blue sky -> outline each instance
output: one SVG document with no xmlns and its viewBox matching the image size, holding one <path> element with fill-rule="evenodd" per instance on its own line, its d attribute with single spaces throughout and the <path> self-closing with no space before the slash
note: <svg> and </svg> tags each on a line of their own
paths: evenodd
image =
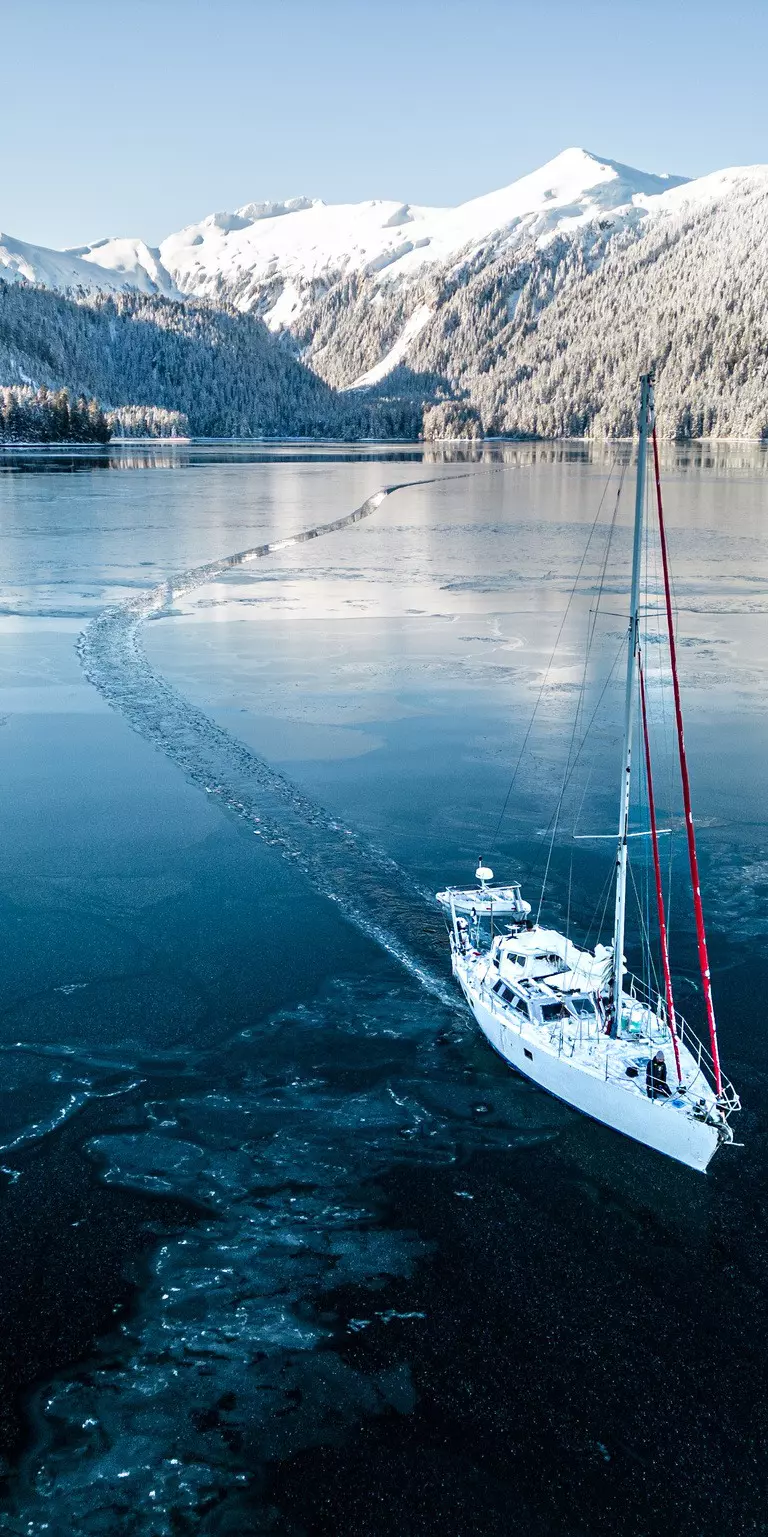
<svg viewBox="0 0 768 1537">
<path fill-rule="evenodd" d="M 110 234 L 141 234 L 151 242 L 208 212 L 262 199 L 308 194 L 332 201 L 378 196 L 428 203 L 454 203 L 506 184 L 573 143 L 645 169 L 696 175 L 727 165 L 768 160 L 767 0 L 715 4 L 712 0 L 613 0 L 526 0 L 379 0 L 378 5 L 349 0 L 132 0 L 118 5 L 106 0 L 6 0 L 0 27 L 0 92 L 5 145 L 0 160 L 0 230 L 40 243 L 67 245 Z"/>
</svg>

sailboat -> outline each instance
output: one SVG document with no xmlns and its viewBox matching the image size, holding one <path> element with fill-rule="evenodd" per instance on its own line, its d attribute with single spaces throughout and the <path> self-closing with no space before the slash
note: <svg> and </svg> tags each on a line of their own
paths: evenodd
<svg viewBox="0 0 768 1537">
<path fill-rule="evenodd" d="M 493 886 L 493 872 L 481 859 L 474 886 L 442 890 L 436 896 L 448 919 L 452 969 L 472 1013 L 490 1043 L 511 1067 L 578 1111 L 695 1170 L 704 1172 L 718 1148 L 734 1141 L 729 1117 L 740 1108 L 739 1096 L 721 1070 L 702 901 L 681 705 L 668 552 L 662 500 L 652 374 L 641 378 L 632 570 L 630 596 L 612 944 L 580 949 L 568 935 L 534 920 L 519 883 Z M 675 720 L 702 989 L 710 1046 L 699 1039 L 675 1007 L 659 846 L 652 769 L 645 673 L 641 651 L 640 591 L 649 444 L 652 448 L 664 590 L 664 606 L 675 707 Z M 647 836 L 652 846 L 662 983 L 652 987 L 627 972 L 624 953 L 630 837 Z M 641 833 L 629 832 L 635 730 L 642 741 L 649 827 Z"/>
</svg>

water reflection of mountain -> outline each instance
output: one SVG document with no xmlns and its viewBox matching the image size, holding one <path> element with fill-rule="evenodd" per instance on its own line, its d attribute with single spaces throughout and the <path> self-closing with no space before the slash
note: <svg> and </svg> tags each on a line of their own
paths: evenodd
<svg viewBox="0 0 768 1537">
<path fill-rule="evenodd" d="M 100 469 L 174 469 L 207 462 L 221 464 L 271 463 L 285 461 L 300 463 L 419 462 L 429 465 L 475 464 L 527 466 L 581 463 L 607 468 L 632 461 L 633 445 L 628 441 L 608 443 L 577 439 L 552 442 L 471 439 L 407 444 L 357 443 L 316 445 L 298 440 L 255 444 L 250 440 L 149 440 L 131 443 L 114 442 L 107 449 L 82 447 L 74 450 L 53 446 L 0 447 L 0 472 L 82 472 Z M 691 469 L 762 476 L 768 472 L 768 444 L 725 442 L 660 444 L 663 468 L 675 470 Z"/>
</svg>

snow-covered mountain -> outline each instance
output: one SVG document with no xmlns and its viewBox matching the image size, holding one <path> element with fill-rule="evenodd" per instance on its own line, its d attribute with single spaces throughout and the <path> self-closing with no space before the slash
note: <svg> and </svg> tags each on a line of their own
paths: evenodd
<svg viewBox="0 0 768 1537">
<path fill-rule="evenodd" d="M 245 310 L 258 309 L 273 330 L 294 323 L 312 286 L 348 275 L 374 276 L 387 285 L 411 282 L 428 271 L 482 250 L 496 255 L 529 242 L 541 245 L 563 231 L 572 234 L 609 215 L 612 222 L 639 221 L 659 196 L 683 183 L 683 178 L 652 175 L 570 148 L 540 169 L 502 189 L 453 208 L 432 208 L 381 200 L 332 206 L 306 197 L 280 203 L 250 203 L 232 213 L 216 213 L 166 238 L 156 250 L 137 238 L 108 238 L 60 253 L 0 235 L 0 270 L 47 286 L 111 292 L 127 290 L 228 301 Z"/>
<path fill-rule="evenodd" d="M 166 239 L 161 246 L 161 259 L 182 292 L 215 299 L 223 292 L 243 309 L 258 308 L 272 329 L 296 322 L 313 286 L 353 274 L 374 278 L 381 286 L 410 285 L 430 268 L 443 266 L 483 249 L 496 254 L 529 241 L 544 242 L 563 230 L 574 231 L 602 215 L 637 209 L 648 199 L 679 183 L 680 179 L 649 176 L 609 161 L 601 161 L 581 150 L 568 150 L 539 170 L 503 189 L 453 208 L 431 208 L 379 200 L 346 206 L 304 201 L 279 205 L 250 205 L 231 215 L 215 215 Z"/>
<path fill-rule="evenodd" d="M 141 239 L 107 239 L 66 252 L 49 251 L 0 236 L 0 277 L 21 278 L 57 289 L 110 294 L 133 289 L 147 295 L 224 305 L 264 320 L 306 364 L 336 389 L 392 395 L 433 408 L 430 430 L 557 432 L 600 418 L 608 431 L 622 418 L 620 400 L 607 406 L 613 375 L 600 372 L 591 406 L 582 393 L 575 417 L 568 401 L 568 359 L 558 360 L 559 337 L 579 314 L 570 349 L 587 350 L 600 328 L 593 304 L 594 293 L 615 317 L 626 300 L 632 320 L 635 291 L 645 293 L 645 320 L 622 331 L 622 359 L 679 357 L 711 294 L 701 272 L 709 273 L 722 310 L 734 314 L 733 290 L 761 292 L 768 279 L 768 166 L 724 170 L 696 180 L 648 174 L 573 148 L 510 186 L 453 208 L 431 208 L 380 200 L 337 206 L 302 197 L 283 203 L 251 203 L 232 213 L 214 213 L 149 248 Z M 677 380 L 675 419 L 718 421 L 708 395 L 689 399 Z M 704 340 L 700 366 L 693 360 L 695 378 L 716 378 L 715 395 L 734 384 L 732 361 L 722 378 Z M 645 282 L 644 263 L 678 284 L 675 305 Z M 729 407 L 728 421 L 760 426 L 762 406 L 758 397 L 748 413 Z M 555 361 L 560 397 L 557 409 L 544 411 Z M 615 338 L 601 333 L 601 357 L 610 357 Z M 696 246 L 696 268 L 675 267 Z M 664 311 L 664 335 L 656 317 Z"/>
<path fill-rule="evenodd" d="M 25 281 L 61 291 L 91 294 L 134 291 L 180 299 L 181 295 L 161 263 L 159 253 L 138 239 L 109 239 L 78 248 L 59 251 L 27 243 L 0 232 L 0 279 Z"/>
<path fill-rule="evenodd" d="M 350 275 L 375 278 L 381 286 L 408 286 L 431 270 L 483 251 L 494 256 L 531 242 L 541 245 L 564 231 L 571 235 L 608 216 L 612 223 L 640 222 L 655 199 L 683 183 L 683 178 L 652 175 L 570 148 L 540 169 L 502 189 L 453 208 L 432 208 L 381 200 L 335 205 L 304 197 L 281 203 L 250 203 L 232 213 L 215 213 L 167 238 L 153 251 L 140 240 L 108 239 L 63 254 L 91 264 L 104 287 L 135 286 L 147 292 L 176 293 L 217 301 L 224 299 L 244 310 L 257 310 L 273 330 L 295 324 L 316 288 Z M 51 263 L 52 252 L 41 252 L 39 280 L 60 285 Z M 27 262 L 33 267 L 32 248 L 27 247 Z"/>
<path fill-rule="evenodd" d="M 160 251 L 147 246 L 143 240 L 134 238 L 107 238 L 98 242 L 68 251 L 66 255 L 89 266 L 97 284 L 102 284 L 101 274 L 106 274 L 101 290 L 106 292 L 108 283 L 124 291 L 128 289 L 175 299 L 183 297 L 163 264 Z"/>
<path fill-rule="evenodd" d="M 80 259 L 79 255 L 55 250 L 27 243 L 0 232 L 0 277 L 9 281 L 20 280 L 63 291 L 79 289 L 86 293 L 114 292 L 129 286 L 124 283 L 117 283 L 105 270 L 94 268 Z"/>
</svg>

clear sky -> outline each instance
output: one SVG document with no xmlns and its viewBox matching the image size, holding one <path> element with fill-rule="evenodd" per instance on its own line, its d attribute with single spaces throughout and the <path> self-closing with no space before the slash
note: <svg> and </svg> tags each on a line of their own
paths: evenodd
<svg viewBox="0 0 768 1537">
<path fill-rule="evenodd" d="M 0 0 L 0 98 L 4 140 L 0 157 L 0 230 L 39 243 L 63 247 L 111 234 L 142 235 L 152 243 L 206 213 L 264 199 L 309 195 L 335 201 L 379 196 L 421 203 L 454 203 L 504 185 L 574 143 L 644 169 L 698 175 L 723 166 L 768 160 L 768 0 L 523 0 L 194 0 Z"/>
</svg>

